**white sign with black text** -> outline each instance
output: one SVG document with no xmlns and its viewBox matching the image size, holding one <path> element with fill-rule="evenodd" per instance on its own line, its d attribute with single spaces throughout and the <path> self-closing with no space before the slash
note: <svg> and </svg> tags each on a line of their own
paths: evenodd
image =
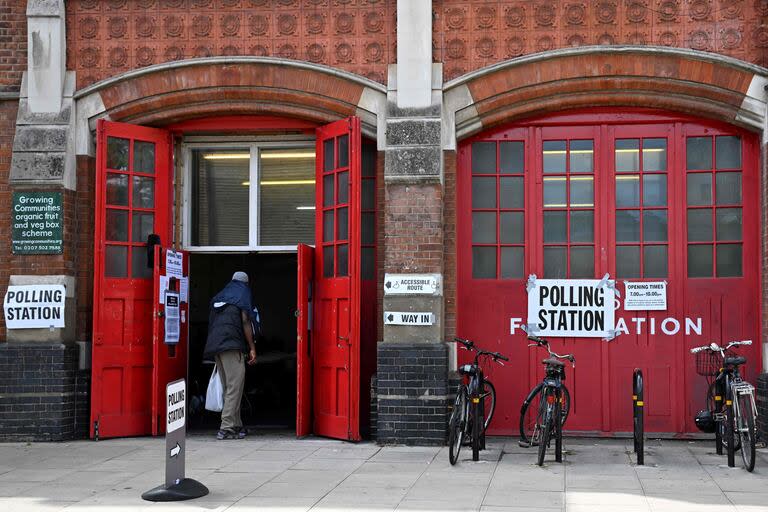
<svg viewBox="0 0 768 512">
<path fill-rule="evenodd" d="M 165 294 L 165 344 L 175 344 L 179 342 L 180 336 L 180 297 L 178 292 L 166 291 Z"/>
<path fill-rule="evenodd" d="M 176 252 L 171 250 L 167 250 L 166 255 L 166 275 L 170 277 L 171 276 L 179 278 L 183 277 L 183 257 L 182 253 Z"/>
<path fill-rule="evenodd" d="M 663 311 L 667 310 L 667 281 L 649 282 L 635 282 L 625 281 L 625 290 L 624 309 L 628 311 Z"/>
<path fill-rule="evenodd" d="M 385 274 L 384 285 L 384 289 L 385 295 L 439 295 L 441 278 L 441 274 Z"/>
<path fill-rule="evenodd" d="M 545 279 L 537 280 L 533 276 L 529 279 L 528 292 L 528 329 L 537 336 L 569 337 L 588 337 L 611 338 L 615 337 L 615 297 L 614 282 L 610 280 Z"/>
<path fill-rule="evenodd" d="M 64 285 L 51 285 L 14 285 L 8 286 L 4 299 L 4 309 L 6 328 L 11 329 L 42 328 L 65 328 L 65 306 L 66 290 Z"/>
<path fill-rule="evenodd" d="M 384 321 L 385 325 L 402 325 L 425 326 L 430 326 L 434 324 L 434 314 L 430 312 L 384 312 Z"/>
</svg>

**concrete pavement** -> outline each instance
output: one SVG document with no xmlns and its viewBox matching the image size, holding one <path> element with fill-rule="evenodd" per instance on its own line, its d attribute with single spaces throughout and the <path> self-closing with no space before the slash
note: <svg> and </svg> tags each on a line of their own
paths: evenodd
<svg viewBox="0 0 768 512">
<path fill-rule="evenodd" d="M 544 467 L 534 465 L 535 450 L 519 448 L 514 438 L 491 438 L 479 462 L 471 462 L 471 450 L 462 449 L 462 459 L 455 467 L 448 464 L 447 448 L 381 447 L 371 443 L 353 444 L 317 438 L 297 440 L 286 434 L 254 435 L 245 440 L 217 441 L 210 436 L 191 436 L 187 442 L 187 475 L 204 483 L 212 491 L 205 498 L 179 503 L 152 503 L 141 500 L 141 493 L 163 482 L 163 439 L 144 438 L 62 443 L 0 444 L 0 512 L 61 511 L 73 512 L 169 510 L 289 512 L 351 510 L 377 512 L 414 510 L 512 512 L 561 511 L 684 512 L 747 512 L 768 511 L 768 450 L 759 450 L 756 471 L 750 475 L 741 467 L 738 453 L 736 468 L 727 468 L 724 456 L 714 455 L 713 442 L 647 441 L 646 466 L 635 466 L 631 440 L 566 439 L 566 463 L 554 463 L 551 451 Z"/>
</svg>

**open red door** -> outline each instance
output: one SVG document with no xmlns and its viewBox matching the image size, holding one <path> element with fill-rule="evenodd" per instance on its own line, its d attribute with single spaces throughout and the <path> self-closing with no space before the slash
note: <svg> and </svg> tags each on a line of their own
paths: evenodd
<svg viewBox="0 0 768 512">
<path fill-rule="evenodd" d="M 153 233 L 160 236 L 161 243 L 170 241 L 170 214 L 171 140 L 168 131 L 100 120 L 97 126 L 97 145 L 94 248 L 94 293 L 91 413 L 91 437 L 101 438 L 150 434 L 151 430 L 153 344 L 153 269 L 149 266 L 146 247 L 148 236 Z"/>
<path fill-rule="evenodd" d="M 312 294 L 313 282 L 314 248 L 300 243 L 297 248 L 298 256 L 297 311 L 297 393 L 296 434 L 298 438 L 308 435 L 312 432 L 312 359 L 311 346 L 312 340 L 311 323 L 313 302 Z"/>
<path fill-rule="evenodd" d="M 189 317 L 188 295 L 189 285 L 189 262 L 188 253 L 154 246 L 153 305 L 153 348 L 152 435 L 161 435 L 165 433 L 166 421 L 166 387 L 168 383 L 187 377 Z M 167 317 L 165 295 L 166 290 L 179 294 L 178 309 L 178 323 L 177 336 L 172 336 L 176 343 L 166 343 L 166 321 Z"/>
<path fill-rule="evenodd" d="M 317 129 L 316 150 L 316 222 L 315 285 L 312 350 L 313 364 L 313 429 L 315 434 L 339 439 L 360 440 L 360 356 L 361 232 L 360 228 L 361 208 L 361 135 L 359 118 L 352 117 Z"/>
</svg>

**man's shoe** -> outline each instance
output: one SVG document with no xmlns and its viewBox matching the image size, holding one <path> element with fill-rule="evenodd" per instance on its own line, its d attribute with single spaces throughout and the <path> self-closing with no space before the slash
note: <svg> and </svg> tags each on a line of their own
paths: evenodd
<svg viewBox="0 0 768 512">
<path fill-rule="evenodd" d="M 232 429 L 223 429 L 219 430 L 216 436 L 217 440 L 221 440 L 236 439 L 238 438 L 238 433 Z"/>
<path fill-rule="evenodd" d="M 244 439 L 248 434 L 248 429 L 243 426 L 239 426 L 241 427 L 235 427 L 235 428 L 237 432 L 238 439 Z"/>
</svg>

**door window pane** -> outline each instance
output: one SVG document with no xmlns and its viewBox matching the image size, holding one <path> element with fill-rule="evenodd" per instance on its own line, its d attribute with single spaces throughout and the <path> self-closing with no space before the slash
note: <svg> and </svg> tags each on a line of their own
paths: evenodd
<svg viewBox="0 0 768 512">
<path fill-rule="evenodd" d="M 332 245 L 330 246 L 323 247 L 323 277 L 334 277 L 334 265 L 335 247 Z"/>
<path fill-rule="evenodd" d="M 615 141 L 615 169 L 617 173 L 624 172 L 639 172 L 639 139 L 619 139 Z"/>
<path fill-rule="evenodd" d="M 361 275 L 362 279 L 366 280 L 370 280 L 375 279 L 375 249 L 371 247 L 362 247 L 361 250 Z"/>
<path fill-rule="evenodd" d="M 334 205 L 334 174 L 330 174 L 323 177 L 323 206 L 330 206 Z"/>
<path fill-rule="evenodd" d="M 472 177 L 472 208 L 478 209 L 487 208 L 496 208 L 496 178 L 492 177 L 488 178 L 484 177 Z"/>
<path fill-rule="evenodd" d="M 544 178 L 543 185 L 544 207 L 547 208 L 562 208 L 567 206 L 566 199 L 566 178 L 556 177 L 558 178 Z"/>
<path fill-rule="evenodd" d="M 106 203 L 109 205 L 128 206 L 128 175 L 124 174 L 107 173 L 106 180 Z"/>
<path fill-rule="evenodd" d="M 348 244 L 337 245 L 337 263 L 336 276 L 348 276 Z"/>
<path fill-rule="evenodd" d="M 361 182 L 362 191 L 361 196 L 361 210 L 373 210 L 375 207 L 375 181 L 371 179 L 362 179 Z"/>
<path fill-rule="evenodd" d="M 501 247 L 501 278 L 505 279 L 516 278 L 524 278 L 524 249 L 521 247 Z"/>
<path fill-rule="evenodd" d="M 594 242 L 594 211 L 570 211 L 570 242 Z"/>
<path fill-rule="evenodd" d="M 712 277 L 713 255 L 712 245 L 706 244 L 708 245 L 688 245 L 688 253 L 687 257 L 688 269 L 688 277 Z"/>
<path fill-rule="evenodd" d="M 717 246 L 717 277 L 742 277 L 742 244 L 721 244 Z"/>
<path fill-rule="evenodd" d="M 687 175 L 687 203 L 689 206 L 708 205 L 712 204 L 712 175 L 709 173 L 692 173 Z"/>
<path fill-rule="evenodd" d="M 616 247 L 616 274 L 617 278 L 635 278 L 640 277 L 640 246 L 626 246 L 622 245 Z"/>
<path fill-rule="evenodd" d="M 668 276 L 667 263 L 668 258 L 667 255 L 668 250 L 666 245 L 648 245 L 643 247 L 644 255 L 644 268 L 643 277 L 648 278 L 662 278 Z"/>
<path fill-rule="evenodd" d="M 570 278 L 590 278 L 594 277 L 594 249 L 590 245 L 589 247 L 574 246 L 570 248 L 571 261 L 570 262 Z"/>
<path fill-rule="evenodd" d="M 716 204 L 741 204 L 742 198 L 742 176 L 740 172 L 718 172 L 716 175 Z"/>
<path fill-rule="evenodd" d="M 496 279 L 496 247 L 472 247 L 472 266 L 473 278 L 480 279 L 488 278 L 489 279 Z"/>
<path fill-rule="evenodd" d="M 348 167 L 349 163 L 349 136 L 345 134 L 339 137 L 338 138 L 338 168 Z"/>
<path fill-rule="evenodd" d="M 334 210 L 328 210 L 323 212 L 323 241 L 326 242 L 335 241 L 334 220 Z"/>
<path fill-rule="evenodd" d="M 499 202 L 501 208 L 524 208 L 524 181 L 523 177 L 502 177 L 500 180 L 501 186 Z"/>
<path fill-rule="evenodd" d="M 706 208 L 708 209 L 689 209 L 687 215 L 688 241 L 711 241 L 713 238 L 712 213 L 712 209 Z"/>
<path fill-rule="evenodd" d="M 124 246 L 119 246 L 107 245 L 105 251 L 105 277 L 122 278 L 127 277 L 127 267 L 128 247 Z"/>
<path fill-rule="evenodd" d="M 337 204 L 347 204 L 349 195 L 349 174 L 346 170 L 345 172 L 341 172 L 337 173 L 338 179 Z"/>
<path fill-rule="evenodd" d="M 325 172 L 335 169 L 335 165 L 334 143 L 335 139 L 331 138 L 323 141 L 323 168 Z"/>
<path fill-rule="evenodd" d="M 566 247 L 544 247 L 544 278 L 565 278 L 566 276 L 567 258 Z"/>
<path fill-rule="evenodd" d="M 686 168 L 689 170 L 708 170 L 712 168 L 712 137 L 689 137 L 686 141 Z"/>
<path fill-rule="evenodd" d="M 717 169 L 741 169 L 741 138 L 738 136 L 716 136 L 716 165 Z"/>
<path fill-rule="evenodd" d="M 667 179 L 666 175 L 660 174 L 650 174 L 646 175 L 643 175 L 643 206 L 665 206 L 667 203 Z"/>
<path fill-rule="evenodd" d="M 148 173 L 155 173 L 155 143 L 135 140 L 134 143 L 134 156 L 133 169 L 135 172 Z"/>
<path fill-rule="evenodd" d="M 153 277 L 153 269 L 147 266 L 147 247 L 139 247 L 133 246 L 131 253 L 131 276 L 135 279 L 145 279 Z"/>
<path fill-rule="evenodd" d="M 616 213 L 616 242 L 640 242 L 640 210 L 618 210 Z"/>
<path fill-rule="evenodd" d="M 570 173 L 591 173 L 593 170 L 593 140 L 573 140 L 570 144 Z"/>
<path fill-rule="evenodd" d="M 473 243 L 496 243 L 496 220 L 497 218 L 496 213 L 490 212 L 473 212 L 472 217 L 472 239 Z"/>
<path fill-rule="evenodd" d="M 133 187 L 132 206 L 138 208 L 154 208 L 154 199 L 155 191 L 154 186 L 155 182 L 154 178 L 143 177 L 139 176 L 133 176 Z"/>
<path fill-rule="evenodd" d="M 715 213 L 716 217 L 716 239 L 719 241 L 726 241 L 741 240 L 742 236 L 742 212 L 741 208 L 718 208 Z"/>
<path fill-rule="evenodd" d="M 107 168 L 114 170 L 124 171 L 128 170 L 129 152 L 129 140 L 127 139 L 112 137 L 107 137 Z"/>
<path fill-rule="evenodd" d="M 570 205 L 574 207 L 590 207 L 594 206 L 593 177 L 570 177 Z"/>
<path fill-rule="evenodd" d="M 643 139 L 643 170 L 647 172 L 652 171 L 666 171 L 667 155 L 667 142 L 666 138 L 652 138 L 650 139 Z"/>
<path fill-rule="evenodd" d="M 511 142 L 502 142 L 499 144 L 500 158 L 500 171 L 502 174 L 513 173 L 523 173 L 524 169 L 524 143 L 521 141 L 513 141 Z"/>
<path fill-rule="evenodd" d="M 543 214 L 543 237 L 545 243 L 567 242 L 567 212 L 563 211 L 545 211 Z"/>
<path fill-rule="evenodd" d="M 643 241 L 648 242 L 656 242 L 667 241 L 668 233 L 668 227 L 667 210 L 645 210 L 643 213 Z"/>
<path fill-rule="evenodd" d="M 640 175 L 627 175 L 625 176 L 616 176 L 616 207 L 626 207 L 639 206 L 640 184 Z"/>
<path fill-rule="evenodd" d="M 543 141 L 543 173 L 566 173 L 566 141 Z"/>
<path fill-rule="evenodd" d="M 524 223 L 523 218 L 524 214 L 521 212 L 502 212 L 500 215 L 500 235 L 501 239 L 500 242 L 504 244 L 517 243 L 524 244 Z"/>
<path fill-rule="evenodd" d="M 361 173 L 363 177 L 375 177 L 376 173 L 376 168 L 377 152 L 375 144 L 364 144 L 362 145 L 361 166 Z"/>
<path fill-rule="evenodd" d="M 132 233 L 131 240 L 134 242 L 141 242 L 146 243 L 149 234 L 153 233 L 154 214 L 146 212 L 132 212 Z"/>
<path fill-rule="evenodd" d="M 348 240 L 348 208 L 344 208 L 339 208 L 337 211 L 337 240 Z"/>
<path fill-rule="evenodd" d="M 362 219 L 361 232 L 361 243 L 367 245 L 373 245 L 375 242 L 375 214 L 372 212 L 363 212 L 361 215 Z"/>
<path fill-rule="evenodd" d="M 128 241 L 128 211 L 122 210 L 107 209 L 106 216 L 106 240 L 113 241 Z"/>
<path fill-rule="evenodd" d="M 496 142 L 476 142 L 472 144 L 472 172 L 479 174 L 496 174 Z"/>
</svg>

